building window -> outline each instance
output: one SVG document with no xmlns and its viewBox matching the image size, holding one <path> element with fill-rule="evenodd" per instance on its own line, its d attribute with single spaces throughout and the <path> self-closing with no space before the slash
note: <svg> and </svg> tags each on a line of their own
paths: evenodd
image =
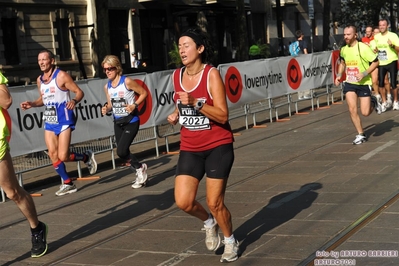
<svg viewBox="0 0 399 266">
<path fill-rule="evenodd" d="M 5 57 L 6 65 L 17 65 L 21 62 L 20 61 L 17 38 L 17 18 L 2 18 L 1 21 L 1 27 L 3 34 L 4 55 Z"/>
<path fill-rule="evenodd" d="M 69 35 L 69 19 L 67 18 L 57 18 L 54 24 L 54 26 L 57 30 L 56 41 L 58 42 L 57 55 L 59 55 L 61 61 L 62 60 L 71 60 L 72 58 L 71 51 L 71 47 Z"/>
</svg>

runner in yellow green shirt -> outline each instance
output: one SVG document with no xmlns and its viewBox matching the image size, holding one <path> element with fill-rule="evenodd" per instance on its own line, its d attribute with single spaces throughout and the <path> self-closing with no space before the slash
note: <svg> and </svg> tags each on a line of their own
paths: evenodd
<svg viewBox="0 0 399 266">
<path fill-rule="evenodd" d="M 358 100 L 360 103 L 360 110 L 363 116 L 369 116 L 375 109 L 379 114 L 381 106 L 371 92 L 372 80 L 370 74 L 372 72 L 376 69 L 379 63 L 376 55 L 369 46 L 357 40 L 357 31 L 355 26 L 347 26 L 344 30 L 344 38 L 347 45 L 341 48 L 340 53 L 341 62 L 338 68 L 337 78 L 335 80 L 335 85 L 338 86 L 341 82 L 342 73 L 345 71 L 346 75 L 346 79 L 343 85 L 343 91 L 346 97 L 351 119 L 358 133 L 355 138 L 352 144 L 360 144 L 367 141 L 358 112 Z"/>
<path fill-rule="evenodd" d="M 372 88 L 373 86 L 374 95 L 377 99 L 379 103 L 382 103 L 382 99 L 379 90 L 378 72 L 378 68 L 377 68 L 371 73 L 372 81 Z M 374 38 L 374 36 L 380 33 L 379 27 L 377 26 L 376 25 L 373 29 L 373 38 L 370 42 L 369 45 L 372 50 L 377 54 L 376 44 Z M 384 78 L 384 86 L 386 90 L 389 90 L 390 88 L 389 80 L 388 78 L 388 74 L 386 74 Z"/>
<path fill-rule="evenodd" d="M 397 73 L 398 69 L 397 65 L 399 48 L 399 38 L 397 34 L 389 31 L 388 30 L 389 23 L 387 19 L 380 19 L 379 23 L 379 27 L 380 33 L 374 36 L 376 46 L 375 51 L 378 52 L 378 58 L 380 63 L 378 68 L 379 70 L 379 88 L 382 99 L 382 112 L 385 112 L 387 108 L 393 107 L 393 110 L 399 110 L 398 94 L 398 90 L 396 87 Z M 390 90 L 386 91 L 384 87 L 384 78 L 387 72 L 390 76 L 390 88 L 392 91 L 394 102 L 392 107 L 392 101 L 391 96 Z"/>
</svg>

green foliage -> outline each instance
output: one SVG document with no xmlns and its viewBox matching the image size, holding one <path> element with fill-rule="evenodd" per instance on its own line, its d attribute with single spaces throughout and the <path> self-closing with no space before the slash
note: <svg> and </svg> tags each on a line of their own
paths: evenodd
<svg viewBox="0 0 399 266">
<path fill-rule="evenodd" d="M 389 0 L 347 0 L 341 2 L 341 12 L 337 13 L 336 19 L 340 26 L 340 27 L 344 27 L 348 25 L 355 25 L 359 29 L 363 28 L 368 25 L 378 25 L 379 16 L 387 16 L 384 14 L 384 10 L 389 10 Z"/>
<path fill-rule="evenodd" d="M 270 48 L 269 44 L 263 43 L 262 43 L 260 39 L 256 43 L 260 50 L 260 54 L 261 58 L 269 58 L 271 54 L 270 49 Z"/>
<path fill-rule="evenodd" d="M 169 61 L 168 66 L 173 66 L 177 68 L 181 66 L 182 65 L 181 58 L 179 53 L 179 49 L 176 43 L 174 41 L 173 43 L 173 48 L 168 53 L 170 59 L 170 63 Z"/>
</svg>

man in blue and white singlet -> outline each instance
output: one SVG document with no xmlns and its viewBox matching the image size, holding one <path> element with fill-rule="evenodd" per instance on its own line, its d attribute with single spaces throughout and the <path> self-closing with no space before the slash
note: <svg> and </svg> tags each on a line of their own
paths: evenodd
<svg viewBox="0 0 399 266">
<path fill-rule="evenodd" d="M 62 179 L 63 183 L 55 194 L 60 196 L 76 192 L 77 188 L 73 183 L 66 170 L 64 162 L 73 161 L 83 161 L 88 167 L 90 174 L 95 174 L 97 170 L 97 164 L 94 157 L 94 153 L 89 150 L 82 154 L 71 152 L 69 150 L 72 132 L 75 128 L 76 119 L 74 113 L 75 106 L 83 99 L 84 95 L 83 91 L 79 88 L 68 73 L 56 68 L 54 54 L 48 50 L 44 50 L 38 53 L 38 63 L 40 68 L 43 73 L 37 79 L 37 83 L 40 96 L 34 101 L 25 101 L 20 104 L 21 108 L 24 110 L 34 107 L 46 106 L 43 115 L 45 133 L 44 134 L 46 145 L 48 149 L 48 154 L 56 171 Z M 70 92 L 74 93 L 75 97 L 71 99 Z"/>
</svg>

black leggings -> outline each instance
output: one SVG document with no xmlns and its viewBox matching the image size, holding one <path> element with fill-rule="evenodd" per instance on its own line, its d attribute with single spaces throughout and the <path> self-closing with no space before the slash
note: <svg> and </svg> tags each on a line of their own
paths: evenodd
<svg viewBox="0 0 399 266">
<path fill-rule="evenodd" d="M 379 86 L 380 88 L 384 87 L 384 79 L 387 72 L 390 74 L 390 82 L 392 89 L 395 89 L 396 87 L 397 73 L 398 70 L 397 65 L 397 61 L 395 61 L 383 66 L 378 66 L 379 82 Z"/>
<path fill-rule="evenodd" d="M 118 125 L 114 123 L 114 130 L 117 147 L 117 154 L 119 158 L 126 160 L 131 160 L 130 162 L 132 166 L 136 169 L 140 168 L 141 164 L 133 154 L 131 154 L 130 149 L 131 144 L 136 136 L 138 132 L 140 123 L 140 121 L 136 121 L 125 126 L 118 126 Z"/>
<path fill-rule="evenodd" d="M 234 153 L 233 144 L 231 143 L 229 144 L 224 144 L 209 150 L 196 152 L 186 151 L 180 151 L 180 154 L 176 170 L 176 176 L 181 175 L 188 175 L 200 180 L 202 179 L 205 173 L 207 177 L 211 178 L 220 179 L 228 179 L 234 160 Z"/>
</svg>

